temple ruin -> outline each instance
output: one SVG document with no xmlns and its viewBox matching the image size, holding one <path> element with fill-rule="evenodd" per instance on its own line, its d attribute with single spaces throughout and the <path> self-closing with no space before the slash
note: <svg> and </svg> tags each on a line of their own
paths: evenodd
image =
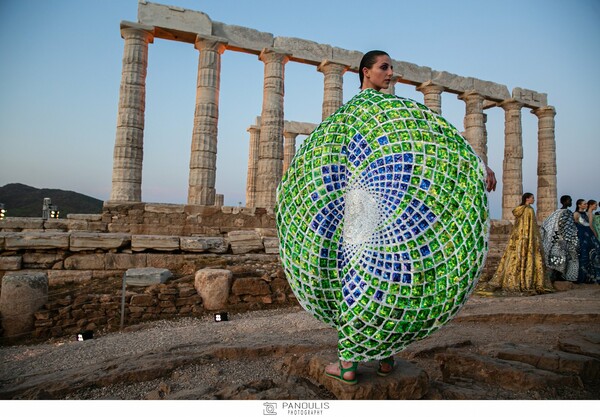
<svg viewBox="0 0 600 417">
<path fill-rule="evenodd" d="M 221 56 L 225 51 L 255 54 L 264 64 L 264 82 L 262 112 L 255 125 L 249 127 L 250 141 L 246 198 L 246 207 L 274 208 L 277 186 L 293 154 L 292 144 L 296 135 L 306 131 L 295 132 L 298 126 L 286 130 L 284 118 L 284 75 L 286 62 L 291 61 L 314 66 L 324 76 L 323 119 L 343 105 L 343 75 L 346 71 L 357 72 L 362 53 L 302 39 L 278 36 L 248 28 L 212 21 L 205 13 L 139 0 L 137 22 L 121 21 L 121 34 L 124 41 L 123 64 L 113 165 L 112 187 L 109 203 L 141 202 L 142 166 L 146 75 L 149 44 L 156 38 L 193 44 L 199 52 L 196 101 L 191 148 L 188 193 L 188 205 L 215 205 L 215 191 Z M 537 213 L 539 219 L 545 219 L 557 206 L 556 157 L 554 126 L 555 108 L 547 105 L 547 95 L 519 87 L 513 88 L 512 95 L 506 86 L 497 83 L 459 75 L 393 59 L 395 78 L 387 92 L 394 93 L 396 82 L 411 85 L 423 94 L 425 105 L 442 115 L 441 93 L 452 93 L 465 102 L 464 135 L 477 153 L 487 162 L 486 109 L 501 107 L 505 113 L 505 136 L 503 170 L 499 175 L 503 182 L 502 219 L 512 219 L 512 209 L 519 204 L 523 192 L 522 165 L 523 154 L 522 109 L 527 108 L 538 118 Z"/>
</svg>

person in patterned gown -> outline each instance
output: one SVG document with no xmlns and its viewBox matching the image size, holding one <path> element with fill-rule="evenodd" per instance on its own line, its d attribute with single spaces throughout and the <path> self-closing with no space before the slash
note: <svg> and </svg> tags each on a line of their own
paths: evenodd
<svg viewBox="0 0 600 417">
<path fill-rule="evenodd" d="M 572 206 L 572 198 L 568 195 L 563 195 L 560 199 L 562 207 L 554 212 L 545 219 L 541 227 L 541 233 L 544 252 L 544 258 L 545 264 L 551 274 L 551 280 L 565 280 L 573 282 L 577 281 L 579 266 L 579 241 L 577 235 L 577 229 L 574 221 L 573 214 L 569 208 Z"/>
</svg>

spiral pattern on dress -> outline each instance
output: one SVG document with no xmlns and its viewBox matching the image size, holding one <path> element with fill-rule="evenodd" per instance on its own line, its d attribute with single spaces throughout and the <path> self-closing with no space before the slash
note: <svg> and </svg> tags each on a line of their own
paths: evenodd
<svg viewBox="0 0 600 417">
<path fill-rule="evenodd" d="M 476 284 L 487 255 L 489 227 L 488 201 L 485 191 L 485 166 L 464 138 L 442 117 L 416 101 L 367 89 L 360 93 L 319 125 L 298 150 L 277 191 L 276 218 L 282 263 L 292 290 L 303 307 L 318 319 L 338 329 L 338 349 L 340 358 L 350 361 L 365 361 L 390 357 L 409 344 L 430 334 L 452 318 L 466 301 Z"/>
</svg>

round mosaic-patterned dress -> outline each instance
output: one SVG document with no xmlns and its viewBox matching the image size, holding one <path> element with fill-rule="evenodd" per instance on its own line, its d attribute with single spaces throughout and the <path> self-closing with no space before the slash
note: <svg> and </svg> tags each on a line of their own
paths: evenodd
<svg viewBox="0 0 600 417">
<path fill-rule="evenodd" d="M 320 124 L 298 150 L 277 191 L 276 218 L 282 263 L 292 290 L 303 307 L 318 319 L 335 327 L 338 332 L 339 358 L 349 361 L 366 361 L 388 357 L 439 328 L 456 314 L 475 287 L 487 255 L 489 226 L 488 204 L 485 189 L 485 166 L 459 132 L 442 117 L 415 101 L 367 89 L 363 91 Z"/>
</svg>

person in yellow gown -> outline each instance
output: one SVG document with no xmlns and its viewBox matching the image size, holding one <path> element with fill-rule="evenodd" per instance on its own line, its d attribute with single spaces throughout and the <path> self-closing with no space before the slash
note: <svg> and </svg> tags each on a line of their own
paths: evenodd
<svg viewBox="0 0 600 417">
<path fill-rule="evenodd" d="M 496 290 L 500 289 L 508 293 L 518 293 L 526 295 L 542 294 L 553 291 L 552 286 L 545 273 L 544 259 L 542 251 L 541 237 L 534 210 L 531 206 L 535 200 L 533 193 L 525 193 L 522 197 L 521 205 L 512 210 L 516 220 L 507 246 L 496 271 L 489 283 L 490 288 Z"/>
</svg>

